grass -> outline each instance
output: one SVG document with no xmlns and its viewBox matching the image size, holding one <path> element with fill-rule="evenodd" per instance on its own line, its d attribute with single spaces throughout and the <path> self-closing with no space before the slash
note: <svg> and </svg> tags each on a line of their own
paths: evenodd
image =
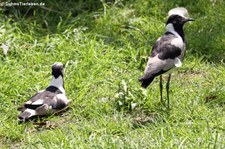
<svg viewBox="0 0 225 149">
<path fill-rule="evenodd" d="M 196 2 L 170 1 L 163 3 L 159 0 L 149 1 L 142 0 L 120 1 L 71 1 L 66 2 L 53 0 L 42 7 L 0 7 L 0 14 L 1 18 L 0 25 L 0 45 L 8 47 L 7 54 L 0 50 L 0 122 L 0 148 L 7 148 L 225 148 L 225 120 L 224 115 L 225 81 L 224 77 L 225 71 L 224 56 L 224 26 L 225 20 L 224 7 L 224 1 L 200 1 Z M 159 88 L 159 82 L 158 77 L 146 91 L 141 88 L 137 78 L 142 74 L 154 42 L 164 31 L 164 24 L 169 9 L 178 6 L 184 6 L 189 10 L 190 14 L 196 21 L 185 26 L 187 42 L 187 53 L 182 67 L 173 73 L 171 84 L 171 111 L 167 110 L 165 105 L 160 103 Z M 40 126 L 33 123 L 17 124 L 17 107 L 30 98 L 36 91 L 44 89 L 50 81 L 51 65 L 58 60 L 65 64 L 65 86 L 67 95 L 72 101 L 69 110 L 62 115 L 45 118 L 46 125 Z"/>
</svg>

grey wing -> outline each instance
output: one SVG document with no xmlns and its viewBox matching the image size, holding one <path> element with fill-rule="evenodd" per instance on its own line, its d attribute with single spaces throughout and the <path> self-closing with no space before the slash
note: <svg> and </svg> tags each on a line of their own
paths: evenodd
<svg viewBox="0 0 225 149">
<path fill-rule="evenodd" d="M 19 121 L 23 121 L 28 119 L 34 116 L 41 116 L 46 115 L 46 114 L 48 110 L 48 106 L 44 104 L 43 103 L 44 99 L 49 98 L 49 96 L 48 92 L 45 91 L 37 93 L 35 95 L 31 97 L 29 101 L 25 102 L 25 104 L 17 109 L 22 112 L 21 113 L 18 117 L 19 117 Z M 51 94 L 50 95 L 51 97 Z"/>
<path fill-rule="evenodd" d="M 176 37 L 172 34 L 164 34 L 163 36 L 159 37 L 155 43 L 154 44 L 152 48 L 151 54 L 150 57 L 153 57 L 162 52 L 165 50 L 164 45 L 166 45 L 170 44 L 173 38 L 174 38 Z"/>
<path fill-rule="evenodd" d="M 65 95 L 66 94 L 60 94 L 54 93 L 47 91 L 43 91 L 42 93 L 35 95 L 30 99 L 33 99 L 29 101 L 24 104 L 22 112 L 19 116 L 19 120 L 29 119 L 30 118 L 34 116 L 42 116 L 49 115 L 53 113 L 57 112 L 66 108 L 70 102 Z"/>
<path fill-rule="evenodd" d="M 30 98 L 29 101 L 25 102 L 25 104 L 30 104 L 36 101 L 41 98 L 43 98 L 43 97 L 45 90 L 43 90 L 38 92 Z"/>
<path fill-rule="evenodd" d="M 47 91 L 45 91 L 41 93 L 36 96 L 35 95 L 32 99 L 34 100 L 31 100 L 25 103 L 25 106 L 26 108 L 35 109 L 43 105 L 47 105 L 49 108 L 49 110 L 54 109 L 56 110 L 61 109 L 68 105 L 69 101 L 66 96 L 65 94 L 60 94 L 54 93 Z"/>
<path fill-rule="evenodd" d="M 163 73 L 164 73 L 174 67 L 174 60 L 172 59 L 161 60 L 159 57 L 158 53 L 155 57 L 149 57 L 149 59 L 147 63 L 147 65 L 144 72 L 146 78 L 153 77 L 157 76 Z"/>
<path fill-rule="evenodd" d="M 161 74 L 165 72 L 178 65 L 175 64 L 179 63 L 179 64 L 181 63 L 177 57 L 180 56 L 181 52 L 181 49 L 170 44 L 166 43 L 167 44 L 163 44 L 156 46 L 156 49 L 154 49 L 151 55 L 148 60 L 147 65 L 144 72 L 146 76 L 151 77 L 149 76 L 154 75 L 156 76 Z"/>
<path fill-rule="evenodd" d="M 161 59 L 160 56 L 161 52 L 159 53 L 158 54 L 156 49 L 153 57 L 152 55 L 151 55 L 148 60 L 147 65 L 145 69 L 144 74 L 143 76 L 139 77 L 139 81 L 142 83 L 142 87 L 147 88 L 152 81 L 153 81 L 155 77 L 164 73 L 174 67 L 174 60 L 172 59 Z M 155 54 L 157 55 L 154 55 Z"/>
<path fill-rule="evenodd" d="M 24 106 L 27 108 L 31 109 L 35 109 L 34 110 L 39 107 L 43 105 L 46 101 L 50 102 L 54 102 L 52 100 L 55 98 L 53 97 L 57 94 L 44 90 L 46 91 L 41 92 L 37 94 L 32 97 L 31 98 L 29 101 L 25 102 Z"/>
<path fill-rule="evenodd" d="M 41 92 L 38 92 L 29 99 L 30 100 L 24 103 L 24 104 L 17 108 L 19 109 L 16 110 L 23 112 L 25 110 L 26 110 L 27 107 L 25 106 L 28 105 L 34 102 L 40 98 L 41 94 L 43 91 L 39 91 Z"/>
</svg>

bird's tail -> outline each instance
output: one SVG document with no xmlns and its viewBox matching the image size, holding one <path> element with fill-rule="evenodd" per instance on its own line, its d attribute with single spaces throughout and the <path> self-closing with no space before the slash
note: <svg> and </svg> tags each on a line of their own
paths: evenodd
<svg viewBox="0 0 225 149">
<path fill-rule="evenodd" d="M 18 120 L 21 121 L 25 121 L 34 116 L 37 115 L 35 110 L 31 109 L 28 109 L 28 108 L 22 112 L 18 117 Z"/>
<path fill-rule="evenodd" d="M 32 119 L 36 117 L 41 117 L 43 116 L 52 114 L 50 108 L 49 110 L 49 106 L 47 104 L 43 104 L 43 105 L 35 109 L 27 108 L 23 111 L 22 112 L 18 117 L 19 122 L 28 121 L 30 119 Z"/>
<path fill-rule="evenodd" d="M 149 85 L 154 79 L 154 77 L 145 78 L 147 77 L 144 76 L 139 77 L 138 80 L 143 84 L 141 85 L 143 88 L 147 88 Z"/>
</svg>

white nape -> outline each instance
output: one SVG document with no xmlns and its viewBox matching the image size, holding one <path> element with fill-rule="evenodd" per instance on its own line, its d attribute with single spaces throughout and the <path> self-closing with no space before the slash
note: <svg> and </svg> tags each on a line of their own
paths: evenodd
<svg viewBox="0 0 225 149">
<path fill-rule="evenodd" d="M 63 85 L 63 80 L 62 76 L 60 76 L 57 78 L 56 78 L 53 76 L 49 86 L 54 86 L 58 88 L 64 95 L 65 93 L 65 91 Z"/>
</svg>

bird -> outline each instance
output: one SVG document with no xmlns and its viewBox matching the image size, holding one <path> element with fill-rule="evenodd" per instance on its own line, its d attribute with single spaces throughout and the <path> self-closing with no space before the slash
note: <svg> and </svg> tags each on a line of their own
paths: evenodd
<svg viewBox="0 0 225 149">
<path fill-rule="evenodd" d="M 67 99 L 64 87 L 63 72 L 63 65 L 61 62 L 57 62 L 52 65 L 52 78 L 50 83 L 48 87 L 42 91 L 38 92 L 34 95 L 26 102 L 21 106 L 18 109 L 18 111 L 22 111 L 21 112 L 18 117 L 19 122 L 29 121 L 33 118 L 38 117 L 48 116 L 55 113 L 59 112 L 67 108 L 70 101 L 70 100 Z"/>
<path fill-rule="evenodd" d="M 177 7 L 179 8 L 174 8 L 169 11 L 168 14 L 168 18 L 166 24 L 166 28 L 165 26 L 166 31 L 162 36 L 157 39 L 152 48 L 152 50 L 149 58 L 148 59 L 147 65 L 144 71 L 144 75 L 140 76 L 138 79 L 141 83 L 142 88 L 147 88 L 157 76 L 160 76 L 160 96 L 161 102 L 163 102 L 162 95 L 163 86 L 162 83 L 162 74 L 167 73 L 169 73 L 168 79 L 166 85 L 167 98 L 167 102 L 168 108 L 170 108 L 169 91 L 169 85 L 171 78 L 171 73 L 174 69 L 182 66 L 182 64 L 184 57 L 186 49 L 186 43 L 185 36 L 183 28 L 184 24 L 190 21 L 194 21 L 194 19 L 192 18 L 187 17 L 188 13 L 187 9 L 183 7 Z"/>
</svg>

